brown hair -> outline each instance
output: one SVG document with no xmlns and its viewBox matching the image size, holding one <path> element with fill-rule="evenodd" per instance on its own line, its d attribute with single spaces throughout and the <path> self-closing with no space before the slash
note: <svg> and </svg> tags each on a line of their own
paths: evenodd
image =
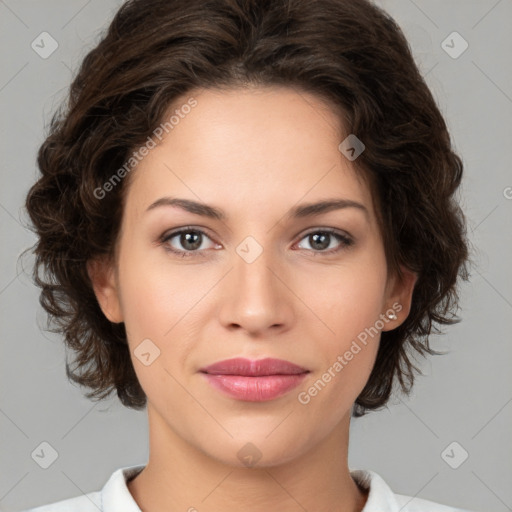
<svg viewBox="0 0 512 512">
<path fill-rule="evenodd" d="M 29 191 L 25 204 L 36 232 L 34 280 L 41 289 L 40 301 L 53 325 L 52 331 L 64 334 L 66 344 L 76 352 L 75 369 L 66 362 L 67 378 L 92 390 L 86 397 L 101 400 L 116 390 L 123 405 L 136 409 L 144 408 L 147 398 L 137 379 L 129 353 L 124 323 L 113 324 L 104 316 L 95 297 L 85 263 L 97 255 L 115 255 L 127 182 L 123 179 L 100 197 L 97 191 L 129 160 L 132 149 L 141 146 L 163 120 L 172 101 L 193 89 L 283 85 L 316 94 L 342 113 L 343 126 L 365 143 L 365 150 L 353 164 L 370 184 L 383 237 L 388 267 L 400 276 L 399 264 L 419 273 L 408 318 L 395 330 L 383 332 L 374 368 L 352 411 L 356 417 L 387 404 L 396 376 L 404 393 L 409 393 L 419 369 L 410 361 L 411 352 L 440 354 L 429 346 L 429 334 L 442 332 L 434 324 L 451 324 L 461 320 L 454 313 L 458 306 L 457 277 L 468 280 L 468 245 L 463 214 L 453 196 L 461 181 L 463 169 L 461 158 L 452 150 L 447 126 L 413 59 L 404 34 L 388 14 L 366 0 L 130 0 L 121 6 L 99 44 L 86 55 L 70 88 L 69 101 L 53 115 L 48 136 L 37 153 L 41 176 Z"/>
</svg>

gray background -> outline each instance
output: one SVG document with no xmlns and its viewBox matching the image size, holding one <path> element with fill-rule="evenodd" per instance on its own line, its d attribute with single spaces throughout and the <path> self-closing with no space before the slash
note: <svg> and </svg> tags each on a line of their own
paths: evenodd
<svg viewBox="0 0 512 512">
<path fill-rule="evenodd" d="M 380 473 L 395 491 L 477 511 L 496 512 L 512 510 L 512 389 L 511 364 L 512 273 L 510 269 L 512 198 L 511 148 L 512 76 L 510 57 L 512 50 L 512 1 L 379 0 L 380 4 L 397 20 L 408 37 L 418 63 L 449 125 L 455 146 L 465 163 L 465 177 L 460 199 L 469 221 L 469 232 L 478 264 L 469 283 L 461 288 L 461 323 L 446 329 L 446 336 L 433 337 L 433 348 L 450 351 L 422 364 L 426 377 L 419 377 L 410 399 L 395 397 L 389 408 L 351 422 L 350 467 L 372 469 Z M 58 336 L 44 332 L 45 318 L 29 276 L 31 256 L 17 264 L 18 255 L 34 242 L 34 237 L 24 226 L 23 198 L 36 176 L 35 156 L 51 114 L 62 99 L 80 60 L 93 45 L 121 2 L 114 0 L 0 0 L 0 72 L 1 138 L 0 230 L 1 234 L 0 303 L 2 356 L 0 360 L 0 461 L 0 510 L 15 511 L 100 489 L 116 468 L 147 462 L 148 449 L 146 412 L 126 410 L 115 398 L 97 405 L 83 398 L 81 390 L 67 382 L 64 369 L 65 349 Z M 48 469 L 42 469 L 30 456 L 43 440 L 53 445 L 59 457 Z M 30 46 L 43 30 L 50 33 L 60 46 L 44 60 Z M 455 30 L 469 43 L 469 48 L 455 60 L 440 45 Z M 455 470 L 440 455 L 454 441 L 460 444 L 450 453 L 452 465 L 467 451 L 470 457 Z"/>
</svg>

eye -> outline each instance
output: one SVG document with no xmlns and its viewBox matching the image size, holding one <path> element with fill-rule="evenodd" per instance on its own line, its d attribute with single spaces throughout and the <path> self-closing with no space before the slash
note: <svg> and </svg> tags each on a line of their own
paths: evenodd
<svg viewBox="0 0 512 512">
<path fill-rule="evenodd" d="M 205 252 L 208 247 L 204 246 L 205 239 L 212 240 L 202 229 L 188 227 L 184 227 L 174 231 L 163 235 L 160 240 L 166 251 L 176 254 L 181 257 L 199 256 L 204 257 L 206 256 Z M 314 255 L 319 254 L 331 254 L 339 252 L 348 247 L 354 244 L 353 239 L 346 235 L 331 228 L 316 229 L 305 234 L 301 240 L 307 240 L 311 248 L 304 250 L 312 251 Z M 217 248 L 222 247 L 214 243 L 210 248 Z M 337 240 L 338 244 L 332 248 L 332 242 Z M 170 242 L 174 240 L 174 244 Z"/>
<path fill-rule="evenodd" d="M 164 234 L 160 241 L 164 246 L 165 249 L 182 257 L 188 257 L 197 255 L 201 256 L 205 256 L 204 251 L 205 248 L 203 244 L 205 238 L 211 240 L 205 232 L 199 229 L 189 227 L 185 227 L 173 232 L 166 234 Z M 177 248 L 170 243 L 170 241 L 176 238 L 176 244 L 181 246 L 184 249 Z"/>
<path fill-rule="evenodd" d="M 315 254 L 316 253 L 331 254 L 336 253 L 354 244 L 353 239 L 342 233 L 330 228 L 318 229 L 311 231 L 304 236 L 301 240 L 307 240 Z M 332 248 L 331 243 L 335 238 L 339 241 L 337 247 Z"/>
</svg>

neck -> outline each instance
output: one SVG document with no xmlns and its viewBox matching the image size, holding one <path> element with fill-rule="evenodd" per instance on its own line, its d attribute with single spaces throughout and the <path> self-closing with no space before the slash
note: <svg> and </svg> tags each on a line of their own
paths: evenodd
<svg viewBox="0 0 512 512">
<path fill-rule="evenodd" d="M 148 463 L 139 475 L 128 483 L 128 489 L 143 512 L 160 512 L 166 510 L 193 510 L 215 512 L 227 512 L 245 510 L 252 512 L 267 512 L 272 509 L 284 512 L 295 512 L 299 509 L 322 512 L 362 512 L 368 494 L 359 488 L 350 475 L 348 467 L 348 440 L 350 416 L 346 416 L 329 435 L 294 459 L 274 458 L 270 463 L 251 466 L 249 457 L 245 466 L 237 458 L 230 464 L 213 457 L 189 443 L 166 425 L 163 419 L 148 403 L 148 410 L 150 433 L 150 455 Z M 248 454 L 252 448 L 246 447 Z"/>
</svg>

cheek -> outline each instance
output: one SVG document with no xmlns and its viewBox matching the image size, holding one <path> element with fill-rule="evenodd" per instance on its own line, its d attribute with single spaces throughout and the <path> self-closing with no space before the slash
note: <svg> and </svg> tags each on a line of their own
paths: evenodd
<svg viewBox="0 0 512 512">
<path fill-rule="evenodd" d="M 146 337 L 154 336 L 158 339 L 163 339 L 176 322 L 199 300 L 201 292 L 200 283 L 194 282 L 194 276 L 191 272 L 186 274 L 177 267 L 167 262 L 163 248 L 137 248 L 135 244 L 131 246 L 134 250 L 128 250 L 128 242 L 119 262 L 119 277 L 121 284 L 121 299 L 123 314 L 127 327 L 131 327 L 130 332 Z M 159 251 L 163 252 L 157 258 L 148 258 Z"/>
<path fill-rule="evenodd" d="M 134 249 L 122 251 L 119 263 L 119 278 L 121 285 L 121 303 L 132 361 L 138 380 L 150 401 L 159 400 L 160 396 L 182 397 L 183 391 L 180 385 L 170 376 L 176 374 L 176 368 L 183 368 L 190 347 L 187 336 L 194 336 L 193 330 L 189 329 L 190 321 L 195 311 L 193 307 L 201 297 L 201 290 L 197 290 L 197 283 L 193 283 L 181 272 L 174 270 L 171 275 L 171 267 L 161 263 L 149 261 L 147 257 L 148 251 Z M 163 410 L 170 405 L 164 400 L 161 405 Z M 162 389 L 168 390 L 162 396 Z"/>
<path fill-rule="evenodd" d="M 308 339 L 315 341 L 319 364 L 307 385 L 298 391 L 303 393 L 296 398 L 308 411 L 310 415 L 322 419 L 322 432 L 325 434 L 336 425 L 351 407 L 363 389 L 367 382 L 375 362 L 380 342 L 380 330 L 374 328 L 380 313 L 380 303 L 359 279 L 355 288 L 344 287 L 336 289 L 331 296 L 336 295 L 336 307 L 329 300 L 324 303 L 325 309 L 319 308 L 322 319 L 330 330 L 325 329 L 319 322 L 307 322 L 303 324 L 309 333 Z M 315 334 L 313 324 L 319 329 Z M 319 335 L 320 331 L 326 335 Z"/>
<path fill-rule="evenodd" d="M 205 295 L 215 284 L 218 278 L 201 272 L 169 263 L 164 254 L 151 258 L 159 249 L 137 249 L 132 245 L 133 249 L 122 252 L 119 264 L 119 279 L 121 283 L 121 304 L 132 358 L 135 370 L 143 388 L 149 396 L 154 388 L 156 392 L 162 384 L 171 392 L 180 393 L 180 388 L 164 369 L 174 374 L 187 366 L 190 353 L 194 348 L 195 341 L 200 338 L 201 321 L 204 317 Z M 146 352 L 157 355 L 149 366 L 145 366 L 139 355 Z"/>
<path fill-rule="evenodd" d="M 341 410 L 356 398 L 366 383 L 373 367 L 379 346 L 381 326 L 378 321 L 383 307 L 386 279 L 384 263 L 377 258 L 369 258 L 352 265 L 328 269 L 324 275 L 317 274 L 314 284 L 310 277 L 302 282 L 306 306 L 316 315 L 306 315 L 314 320 L 306 320 L 302 327 L 308 333 L 307 337 L 314 341 L 322 363 L 317 369 L 318 391 L 314 399 L 319 407 L 335 404 Z"/>
<path fill-rule="evenodd" d="M 317 321 L 322 320 L 325 325 L 324 330 L 340 342 L 353 337 L 366 328 L 374 325 L 382 311 L 385 292 L 386 278 L 385 269 L 377 260 L 369 261 L 362 261 L 342 266 L 332 267 L 315 274 L 313 279 L 310 274 L 300 279 L 297 285 L 304 300 L 304 304 L 316 314 Z"/>
</svg>

